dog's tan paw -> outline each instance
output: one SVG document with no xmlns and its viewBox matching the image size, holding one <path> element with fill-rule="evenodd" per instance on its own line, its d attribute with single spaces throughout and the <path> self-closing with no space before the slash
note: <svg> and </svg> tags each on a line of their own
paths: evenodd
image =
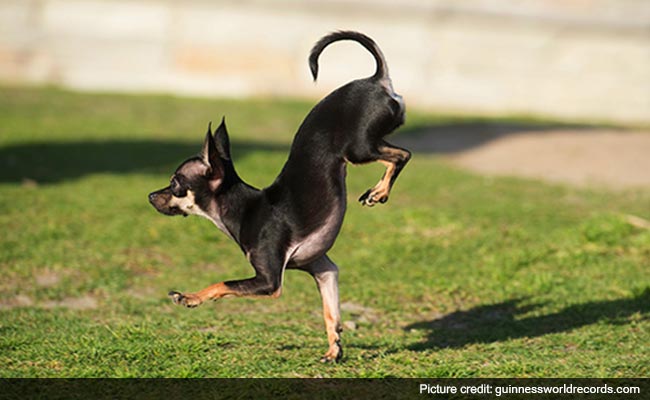
<svg viewBox="0 0 650 400">
<path fill-rule="evenodd" d="M 364 194 L 360 196 L 359 201 L 362 206 L 366 206 L 371 207 L 379 203 L 383 203 L 387 202 L 389 193 L 387 190 L 373 188 L 367 190 Z"/>
<path fill-rule="evenodd" d="M 192 294 L 187 294 L 187 295 L 174 291 L 168 292 L 168 295 L 174 304 L 184 306 L 188 308 L 193 308 L 198 306 L 202 303 L 201 299 L 197 296 Z"/>
<path fill-rule="evenodd" d="M 330 348 L 328 351 L 320 360 L 321 363 L 336 363 L 340 362 L 343 356 L 343 351 L 339 341 L 336 341 Z"/>
</svg>

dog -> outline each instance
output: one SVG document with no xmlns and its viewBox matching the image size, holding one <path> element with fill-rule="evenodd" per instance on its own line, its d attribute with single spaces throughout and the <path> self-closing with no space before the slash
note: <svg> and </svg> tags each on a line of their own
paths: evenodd
<svg viewBox="0 0 650 400">
<path fill-rule="evenodd" d="M 351 31 L 338 31 L 325 36 L 314 45 L 309 57 L 309 64 L 314 81 L 318 79 L 318 57 L 329 44 L 343 40 L 356 41 L 370 52 L 376 61 L 376 72 L 370 77 L 353 81 L 335 90 L 318 103 L 308 114 L 297 131 L 287 160 L 279 175 L 271 185 L 261 190 L 246 184 L 237 173 L 231 157 L 228 133 L 224 117 L 213 135 L 210 124 L 200 154 L 183 162 L 172 175 L 169 186 L 149 194 L 149 202 L 164 215 L 197 215 L 207 218 L 238 244 L 255 271 L 255 276 L 247 279 L 220 282 L 194 293 L 169 292 L 169 296 L 175 304 L 193 308 L 207 301 L 228 297 L 278 297 L 281 293 L 285 269 L 304 270 L 313 276 L 320 292 L 329 347 L 321 362 L 338 362 L 342 357 L 338 280 L 338 267 L 327 255 L 341 228 L 346 208 L 346 167 L 348 163 L 357 164 L 380 162 L 387 168 L 378 183 L 360 196 L 359 203 L 370 207 L 387 201 L 393 184 L 412 155 L 409 151 L 390 144 L 382 139 L 405 122 L 405 105 L 402 97 L 394 92 L 384 56 L 375 42 L 364 34 Z"/>
</svg>

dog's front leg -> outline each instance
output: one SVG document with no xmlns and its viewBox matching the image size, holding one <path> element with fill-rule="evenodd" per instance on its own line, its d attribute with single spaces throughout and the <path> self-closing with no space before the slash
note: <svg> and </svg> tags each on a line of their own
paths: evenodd
<svg viewBox="0 0 650 400">
<path fill-rule="evenodd" d="M 325 255 L 315 261 L 301 268 L 305 270 L 311 274 L 316 282 L 321 295 L 323 306 L 323 314 L 328 338 L 329 348 L 327 352 L 321 359 L 322 362 L 336 362 L 340 361 L 343 355 L 343 351 L 340 341 L 340 334 L 341 330 L 339 304 L 338 279 L 338 267 Z"/>
<path fill-rule="evenodd" d="M 280 296 L 284 263 L 276 257 L 256 257 L 254 260 L 251 256 L 251 261 L 256 271 L 256 277 L 247 279 L 221 282 L 210 286 L 195 293 L 182 293 L 174 291 L 170 292 L 169 296 L 175 304 L 182 305 L 189 308 L 195 307 L 209 300 L 217 300 L 224 297 L 269 297 L 276 298 Z"/>
</svg>

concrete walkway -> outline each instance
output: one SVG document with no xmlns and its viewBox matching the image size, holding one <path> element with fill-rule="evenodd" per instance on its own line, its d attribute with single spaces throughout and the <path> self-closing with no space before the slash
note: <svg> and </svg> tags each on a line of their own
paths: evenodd
<svg viewBox="0 0 650 400">
<path fill-rule="evenodd" d="M 450 162 L 477 172 L 492 175 L 521 176 L 586 186 L 604 186 L 615 189 L 638 188 L 650 188 L 650 132 L 619 130 L 549 128 L 519 131 L 515 129 L 501 130 L 474 128 L 460 128 L 455 131 L 443 132 L 438 128 L 405 138 L 395 137 L 395 141 L 417 152 L 442 153 Z"/>
</svg>

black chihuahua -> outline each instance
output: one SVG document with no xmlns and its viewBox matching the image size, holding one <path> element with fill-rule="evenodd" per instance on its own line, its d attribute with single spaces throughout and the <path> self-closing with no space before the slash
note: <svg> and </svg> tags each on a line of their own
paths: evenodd
<svg viewBox="0 0 650 400">
<path fill-rule="evenodd" d="M 238 176 L 231 159 L 228 135 L 224 119 L 213 136 L 209 126 L 201 154 L 182 163 L 172 176 L 170 186 L 149 194 L 149 201 L 160 212 L 167 215 L 199 215 L 208 219 L 238 244 L 255 270 L 255 276 L 247 279 L 217 283 L 195 293 L 169 292 L 173 303 L 193 308 L 208 300 L 215 300 L 225 297 L 280 296 L 285 269 L 299 269 L 310 273 L 316 281 L 322 298 L 329 348 L 322 361 L 339 361 L 342 356 L 337 267 L 325 254 L 333 245 L 341 227 L 346 209 L 346 165 L 379 161 L 387 167 L 381 181 L 358 198 L 362 205 L 370 206 L 387 201 L 391 188 L 399 174 L 410 158 L 410 152 L 387 143 L 383 138 L 404 123 L 405 108 L 402 97 L 394 92 L 383 54 L 373 40 L 359 32 L 343 31 L 327 35 L 315 44 L 308 60 L 315 81 L 318 73 L 318 57 L 329 44 L 342 40 L 357 41 L 374 56 L 377 66 L 373 76 L 351 82 L 329 94 L 311 110 L 297 132 L 287 161 L 276 180 L 267 188 L 259 190 L 247 184 Z"/>
</svg>

